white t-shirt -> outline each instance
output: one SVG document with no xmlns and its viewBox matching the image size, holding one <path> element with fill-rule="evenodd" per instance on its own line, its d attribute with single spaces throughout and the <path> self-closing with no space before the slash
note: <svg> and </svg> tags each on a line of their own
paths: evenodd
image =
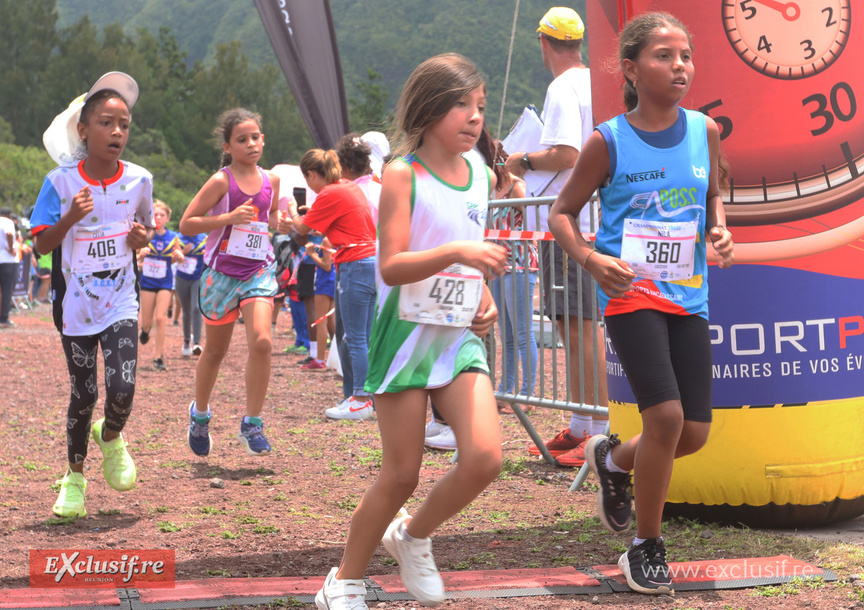
<svg viewBox="0 0 864 610">
<path fill-rule="evenodd" d="M 122 265 L 113 268 L 110 261 L 104 265 L 109 268 L 106 272 L 95 272 L 80 265 L 81 250 L 75 247 L 78 240 L 86 243 L 87 231 L 108 227 L 113 232 L 128 231 L 134 222 L 153 228 L 152 177 L 147 170 L 134 164 L 121 161 L 116 176 L 98 183 L 83 173 L 83 160 L 76 166 L 62 166 L 54 169 L 46 177 L 36 202 L 31 218 L 34 235 L 58 222 L 71 206 L 74 196 L 85 186 L 90 186 L 94 207 L 92 212 L 67 232 L 61 243 L 61 267 L 65 284 L 65 294 L 62 301 L 62 334 L 69 336 L 91 336 L 122 320 L 138 318 L 134 253 L 124 253 L 125 237 L 118 237 L 112 240 L 111 249 L 117 252 L 116 260 L 122 260 Z M 95 241 L 90 239 L 94 244 L 95 256 L 100 254 Z"/>
<path fill-rule="evenodd" d="M 548 88 L 541 116 L 544 126 L 540 141 L 543 146 L 567 145 L 581 151 L 584 143 L 590 136 L 594 128 L 592 106 L 590 69 L 574 67 L 567 70 L 554 79 Z M 571 168 L 559 172 L 546 189 L 542 196 L 553 196 L 558 195 L 572 172 Z M 591 206 L 585 205 L 580 216 L 580 224 L 583 232 L 593 231 L 600 222 L 595 209 L 595 227 L 591 226 Z M 540 226 L 537 230 L 548 231 L 548 216 L 549 206 L 540 206 Z M 533 214 L 529 214 L 528 224 L 529 230 L 533 230 Z"/>
<path fill-rule="evenodd" d="M 378 221 L 379 203 L 381 192 L 381 184 L 374 179 L 372 174 L 368 174 L 354 180 L 354 183 L 358 185 L 363 192 L 369 205 L 374 224 L 377 230 Z"/>
<path fill-rule="evenodd" d="M 14 223 L 10 218 L 4 217 L 0 217 L 0 264 L 11 263 L 17 262 L 16 251 L 16 232 Z M 7 248 L 9 235 L 12 235 L 12 253 Z"/>
</svg>

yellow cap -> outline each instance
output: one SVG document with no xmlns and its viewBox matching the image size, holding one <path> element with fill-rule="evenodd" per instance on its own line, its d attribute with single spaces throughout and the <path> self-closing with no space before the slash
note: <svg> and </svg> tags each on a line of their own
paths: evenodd
<svg viewBox="0 0 864 610">
<path fill-rule="evenodd" d="M 559 40 L 575 40 L 583 38 L 584 30 L 584 24 L 579 15 L 573 9 L 566 7 L 552 7 L 544 16 L 541 20 L 537 32 Z"/>
</svg>

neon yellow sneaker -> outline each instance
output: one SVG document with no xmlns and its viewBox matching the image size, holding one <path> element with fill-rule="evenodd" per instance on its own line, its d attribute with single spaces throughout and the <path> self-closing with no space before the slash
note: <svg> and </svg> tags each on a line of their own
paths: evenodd
<svg viewBox="0 0 864 610">
<path fill-rule="evenodd" d="M 85 492 L 87 483 L 82 474 L 70 471 L 68 471 L 62 480 L 56 482 L 61 485 L 59 496 L 52 509 L 54 514 L 60 517 L 82 517 L 86 516 L 85 501 Z"/>
<path fill-rule="evenodd" d="M 94 441 L 101 449 L 103 456 L 103 474 L 108 484 L 117 491 L 128 491 L 134 486 L 137 476 L 135 465 L 126 448 L 127 444 L 122 436 L 109 442 L 102 440 L 102 431 L 104 423 L 104 417 L 93 424 L 91 434 Z"/>
</svg>

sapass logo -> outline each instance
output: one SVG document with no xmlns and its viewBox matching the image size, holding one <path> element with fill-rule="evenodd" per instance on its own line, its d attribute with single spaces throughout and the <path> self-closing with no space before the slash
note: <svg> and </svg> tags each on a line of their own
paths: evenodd
<svg viewBox="0 0 864 610">
<path fill-rule="evenodd" d="M 163 550 L 30 550 L 30 588 L 173 588 L 175 584 L 175 551 Z"/>
</svg>

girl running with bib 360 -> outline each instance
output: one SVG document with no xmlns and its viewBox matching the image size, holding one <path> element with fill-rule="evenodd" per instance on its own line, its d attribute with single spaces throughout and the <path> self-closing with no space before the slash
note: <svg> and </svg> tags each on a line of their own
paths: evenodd
<svg viewBox="0 0 864 610">
<path fill-rule="evenodd" d="M 628 111 L 599 126 L 588 139 L 570 178 L 553 206 L 549 220 L 551 230 L 564 250 L 594 276 L 602 290 L 598 294 L 608 333 L 637 401 L 643 424 L 643 432 L 623 443 L 615 436 L 594 435 L 585 447 L 586 460 L 601 482 L 597 501 L 600 520 L 609 531 L 624 531 L 631 523 L 630 469 L 634 470 L 639 493 L 636 497 L 637 535 L 618 563 L 631 589 L 644 593 L 673 593 L 660 522 L 675 459 L 698 451 L 707 440 L 711 419 L 712 358 L 708 322 L 707 241 L 711 241 L 724 269 L 734 261 L 732 234 L 724 227 L 725 217 L 718 181 L 719 133 L 714 121 L 699 112 L 679 108 L 694 77 L 690 34 L 676 18 L 664 13 L 646 13 L 627 23 L 620 36 L 620 62 L 626 80 L 625 101 Z M 579 212 L 598 188 L 603 215 L 594 250 L 582 237 L 578 225 Z"/>
<path fill-rule="evenodd" d="M 501 440 L 496 406 L 482 338 L 488 333 L 498 314 L 483 278 L 502 274 L 506 255 L 502 247 L 483 241 L 489 195 L 496 182 L 479 155 L 462 156 L 474 147 L 482 129 L 487 87 L 473 63 L 458 54 L 444 54 L 423 62 L 406 81 L 397 108 L 397 124 L 403 136 L 396 157 L 384 174 L 379 221 L 378 297 L 370 344 L 367 391 L 374 394 L 383 451 L 381 472 L 354 512 L 341 566 L 332 569 L 315 601 L 320 610 L 365 610 L 363 578 L 368 564 L 380 541 L 398 562 L 405 587 L 422 605 L 437 606 L 445 600 L 444 586 L 432 556 L 430 535 L 438 526 L 464 508 L 497 477 L 501 466 Z M 425 414 L 430 396 L 455 433 L 460 453 L 458 463 L 437 482 L 414 515 L 393 519 L 416 488 L 424 450 Z"/>
<path fill-rule="evenodd" d="M 207 181 L 188 206 L 180 223 L 180 231 L 186 235 L 208 232 L 204 258 L 206 266 L 200 279 L 199 302 L 206 326 L 206 341 L 196 369 L 195 398 L 190 405 L 188 443 L 195 455 L 207 456 L 211 449 L 209 400 L 223 360 L 230 346 L 235 322 L 242 313 L 246 329 L 248 352 L 246 371 L 246 414 L 241 420 L 238 438 L 250 456 L 270 454 L 271 447 L 264 433 L 261 415 L 270 377 L 271 349 L 271 321 L 273 303 L 278 287 L 275 276 L 275 265 L 268 228 L 277 228 L 281 234 L 289 231 L 288 221 L 279 219 L 278 205 L 279 177 L 257 166 L 264 144 L 260 116 L 240 107 L 222 113 L 216 133 L 223 139 L 222 168 Z"/>
</svg>

